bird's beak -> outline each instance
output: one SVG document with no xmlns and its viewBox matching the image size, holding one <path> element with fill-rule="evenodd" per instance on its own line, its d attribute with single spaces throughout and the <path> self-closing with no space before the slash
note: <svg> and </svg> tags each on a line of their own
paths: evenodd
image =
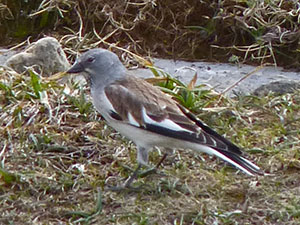
<svg viewBox="0 0 300 225">
<path fill-rule="evenodd" d="M 78 62 L 74 64 L 67 72 L 68 73 L 80 73 L 84 71 L 84 68 L 80 62 Z"/>
<path fill-rule="evenodd" d="M 82 64 L 78 62 L 74 64 L 69 70 L 65 72 L 61 72 L 57 73 L 50 77 L 44 78 L 46 80 L 57 80 L 69 75 L 72 73 L 80 73 L 84 71 L 84 69 L 82 65 L 80 65 Z"/>
</svg>

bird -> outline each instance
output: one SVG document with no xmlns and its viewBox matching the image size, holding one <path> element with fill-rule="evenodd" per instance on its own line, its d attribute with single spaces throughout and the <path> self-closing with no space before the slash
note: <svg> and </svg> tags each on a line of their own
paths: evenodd
<svg viewBox="0 0 300 225">
<path fill-rule="evenodd" d="M 197 117 L 158 87 L 151 84 L 145 80 L 130 73 L 120 60 L 116 54 L 108 50 L 101 48 L 93 48 L 82 54 L 66 73 L 69 74 L 82 74 L 85 78 L 90 86 L 92 101 L 95 108 L 102 116 L 108 124 L 121 134 L 134 142 L 137 148 L 137 157 L 138 167 L 125 183 L 123 187 L 129 187 L 133 181 L 137 178 L 137 174 L 142 166 L 148 166 L 148 157 L 149 153 L 154 146 L 158 147 L 180 149 L 189 149 L 199 152 L 203 152 L 217 157 L 236 167 L 250 176 L 263 175 L 263 171 L 256 165 L 246 158 L 240 148 L 208 126 Z"/>
</svg>

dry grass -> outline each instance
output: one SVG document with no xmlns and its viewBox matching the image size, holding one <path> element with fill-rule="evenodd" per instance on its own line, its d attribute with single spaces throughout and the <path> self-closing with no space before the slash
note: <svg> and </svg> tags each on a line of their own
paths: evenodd
<svg viewBox="0 0 300 225">
<path fill-rule="evenodd" d="M 41 81 L 36 74 L 30 72 L 29 76 L 19 75 L 3 69 L 0 74 L 0 109 L 1 113 L 0 124 L 0 158 L 1 162 L 0 181 L 0 224 L 57 224 L 61 223 L 80 224 L 86 223 L 97 224 L 296 224 L 300 222 L 299 194 L 300 106 L 300 92 L 280 96 L 268 96 L 260 98 L 252 96 L 246 96 L 231 100 L 206 93 L 206 99 L 210 99 L 205 107 L 214 111 L 209 113 L 200 110 L 199 116 L 209 124 L 247 150 L 252 160 L 273 175 L 262 177 L 249 177 L 229 167 L 224 167 L 224 163 L 204 155 L 198 155 L 190 151 L 179 150 L 165 161 L 161 169 L 162 174 L 150 175 L 137 181 L 134 185 L 143 187 L 141 189 L 116 193 L 105 189 L 110 185 L 118 185 L 131 173 L 122 165 L 135 166 L 135 146 L 108 127 L 97 114 L 89 102 L 88 89 L 75 86 L 70 89 L 58 84 Z M 154 151 L 149 159 L 154 163 L 158 162 L 161 156 L 160 151 Z"/>
<path fill-rule="evenodd" d="M 108 46 L 105 42 L 113 43 L 138 54 L 180 59 L 201 59 L 213 61 L 242 62 L 258 64 L 267 63 L 285 66 L 299 66 L 299 40 L 300 34 L 299 27 L 300 19 L 299 14 L 300 6 L 297 0 L 284 1 L 280 0 L 259 1 L 247 0 L 234 1 L 230 0 L 206 1 L 190 0 L 186 1 L 174 0 L 157 1 L 153 0 L 147 1 L 125 1 L 121 0 L 113 1 L 103 0 L 99 1 L 89 0 L 84 1 L 74 0 L 57 1 L 53 0 L 43 1 L 26 1 L 12 0 L 0 5 L 0 29 L 1 45 L 13 42 L 17 38 L 25 39 L 29 37 L 40 37 L 44 34 L 58 37 L 65 45 L 70 47 L 69 52 L 77 52 L 92 46 Z"/>
<path fill-rule="evenodd" d="M 252 160 L 273 176 L 249 177 L 206 155 L 197 155 L 190 151 L 178 150 L 173 156 L 169 156 L 161 168 L 162 174 L 150 175 L 136 181 L 135 186 L 143 186 L 140 190 L 116 193 L 105 189 L 107 186 L 122 183 L 130 173 L 126 166 L 135 167 L 135 146 L 106 125 L 91 106 L 88 88 L 76 85 L 70 88 L 51 82 L 41 81 L 38 74 L 29 71 L 26 75 L 15 74 L 11 71 L 0 69 L 0 224 L 81 224 L 85 223 L 100 224 L 300 224 L 299 194 L 300 108 L 300 92 L 278 96 L 270 95 L 265 97 L 245 96 L 229 99 L 204 91 L 184 87 L 178 91 L 172 84 L 166 87 L 184 104 L 192 109 L 208 124 L 245 149 Z M 75 0 L 59 1 L 44 1 L 30 12 L 30 19 L 36 24 L 52 24 L 49 31 L 40 26 L 44 33 L 59 37 L 69 56 L 73 57 L 80 51 L 97 46 L 118 47 L 143 55 L 165 55 L 180 58 L 230 59 L 236 62 L 250 61 L 288 64 L 297 63 L 299 47 L 299 1 L 223 1 L 189 1 L 171 1 L 79 1 Z M 0 19 L 16 19 L 14 11 L 0 2 Z M 132 54 L 119 54 L 128 66 L 136 63 Z M 160 160 L 161 152 L 155 149 L 149 158 L 154 164 Z M 41 18 L 48 19 L 47 23 L 41 23 Z M 175 95 L 184 93 L 186 98 Z"/>
</svg>

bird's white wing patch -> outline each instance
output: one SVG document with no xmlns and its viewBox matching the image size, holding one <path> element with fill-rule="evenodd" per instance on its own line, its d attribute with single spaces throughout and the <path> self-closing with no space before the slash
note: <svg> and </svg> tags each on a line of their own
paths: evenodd
<svg viewBox="0 0 300 225">
<path fill-rule="evenodd" d="M 170 130 L 177 131 L 193 133 L 192 131 L 185 129 L 180 126 L 173 121 L 169 119 L 165 119 L 159 122 L 152 119 L 148 116 L 146 111 L 144 107 L 142 109 L 142 117 L 144 120 L 144 122 L 150 124 L 165 128 Z"/>
</svg>

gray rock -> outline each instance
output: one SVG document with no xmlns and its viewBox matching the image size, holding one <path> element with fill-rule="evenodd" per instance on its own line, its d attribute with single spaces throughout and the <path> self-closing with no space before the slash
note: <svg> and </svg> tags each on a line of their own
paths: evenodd
<svg viewBox="0 0 300 225">
<path fill-rule="evenodd" d="M 0 66 L 3 66 L 9 58 L 16 54 L 17 54 L 17 52 L 13 50 L 4 49 L 0 49 Z"/>
<path fill-rule="evenodd" d="M 230 97 L 234 97 L 236 94 L 245 95 L 253 94 L 254 91 L 258 89 L 263 85 L 267 85 L 274 86 L 273 92 L 276 86 L 280 86 L 279 84 L 283 82 L 282 91 L 290 89 L 285 84 L 289 81 L 297 83 L 300 83 L 300 74 L 296 72 L 286 71 L 280 67 L 267 66 L 247 77 L 243 79 L 246 75 L 250 73 L 256 69 L 256 67 L 242 64 L 238 65 L 223 63 L 195 62 L 166 60 L 167 59 L 160 59 L 154 58 L 154 65 L 157 67 L 162 69 L 185 84 L 188 84 L 197 72 L 197 85 L 205 84 L 212 88 L 216 91 L 221 93 L 227 90 L 225 94 Z M 147 69 L 138 69 L 131 72 L 140 77 L 154 77 L 151 71 Z M 284 93 L 282 92 L 275 91 L 278 93 Z"/>
<path fill-rule="evenodd" d="M 10 67 L 16 71 L 16 72 L 21 73 L 25 72 L 27 67 L 37 66 L 39 68 L 39 72 L 41 72 L 42 76 L 49 76 L 58 72 L 66 71 L 70 66 L 65 54 L 61 47 L 60 43 L 56 39 L 52 37 L 45 37 L 33 43 L 27 48 L 23 52 L 15 54 L 6 61 L 6 66 Z"/>
<path fill-rule="evenodd" d="M 280 94 L 287 93 L 299 89 L 300 79 L 300 74 L 296 72 L 289 72 L 282 70 L 284 68 L 267 66 L 244 79 L 242 78 L 257 68 L 249 65 L 237 65 L 225 63 L 191 62 L 178 60 L 178 61 L 154 58 L 154 65 L 178 79 L 184 83 L 188 84 L 197 72 L 197 85 L 206 84 L 208 88 L 212 87 L 216 92 L 223 92 L 227 90 L 225 95 L 232 97 L 237 94 L 246 95 L 250 94 L 259 95 L 264 95 L 271 91 Z M 14 68 L 17 72 L 21 73 L 25 71 L 27 66 L 38 65 L 41 69 L 43 76 L 48 76 L 55 73 L 67 70 L 70 66 L 62 49 L 59 43 L 56 39 L 50 37 L 46 37 L 29 46 L 26 50 L 13 56 L 8 60 L 7 64 Z M 148 69 L 139 69 L 129 71 L 133 74 L 144 78 L 153 77 L 153 73 Z M 77 76 L 72 79 L 81 84 L 85 84 L 85 80 L 81 77 Z M 13 54 L 7 51 L 3 55 L 0 50 L 0 64 L 2 56 L 7 58 L 7 54 Z M 66 80 L 61 81 L 65 82 Z"/>
<path fill-rule="evenodd" d="M 276 81 L 268 84 L 263 85 L 258 88 L 254 90 L 253 94 L 259 96 L 264 96 L 269 94 L 269 92 L 273 92 L 276 95 L 280 95 L 288 93 L 292 93 L 296 91 L 294 90 L 300 89 L 300 82 L 290 81 Z"/>
</svg>

